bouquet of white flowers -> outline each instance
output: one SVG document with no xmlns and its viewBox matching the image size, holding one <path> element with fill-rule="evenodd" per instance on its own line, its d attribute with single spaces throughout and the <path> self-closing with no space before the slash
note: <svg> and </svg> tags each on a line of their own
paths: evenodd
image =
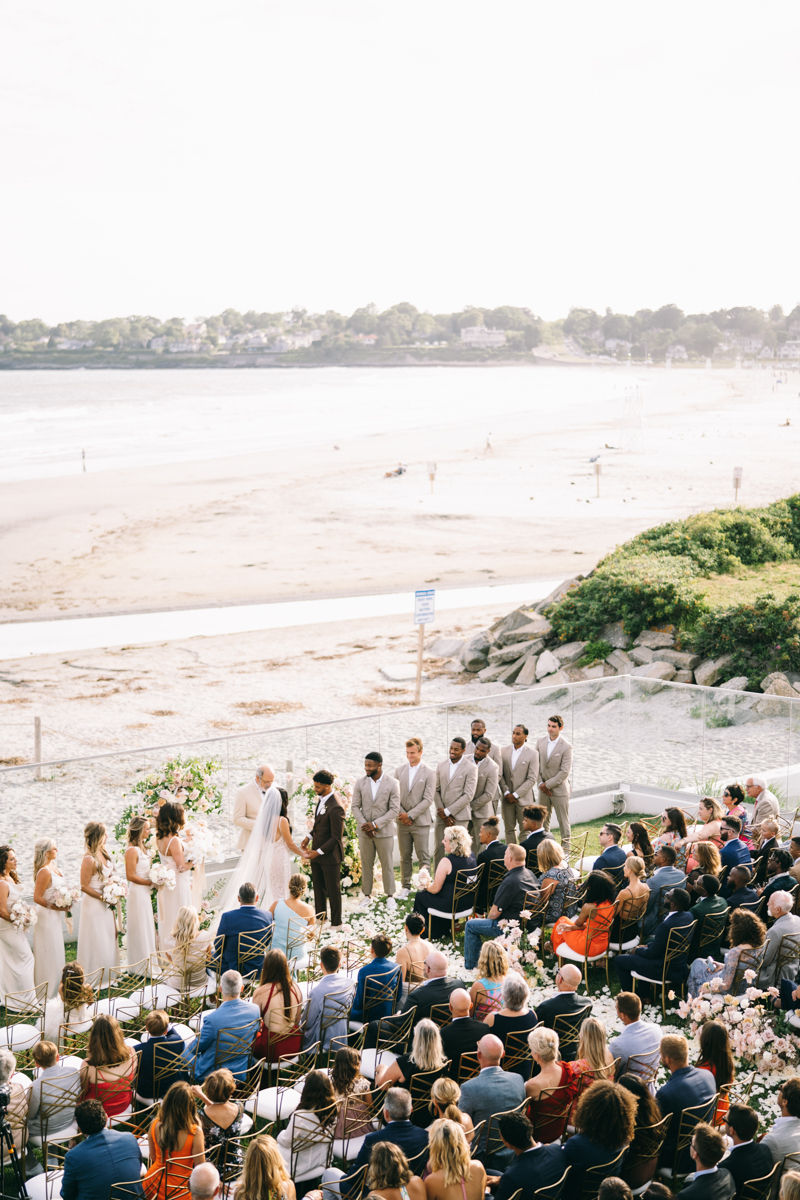
<svg viewBox="0 0 800 1200">
<path fill-rule="evenodd" d="M 176 878 L 175 873 L 171 868 L 160 862 L 153 862 L 149 869 L 148 876 L 150 880 L 157 888 L 162 887 L 170 891 L 174 889 L 176 885 Z"/>
<path fill-rule="evenodd" d="M 206 861 L 211 861 L 220 857 L 220 846 L 218 838 L 208 828 L 205 822 L 201 820 L 196 820 L 187 823 L 184 830 L 184 842 L 183 849 L 185 861 L 195 867 Z"/>
<path fill-rule="evenodd" d="M 102 886 L 101 893 L 103 901 L 111 908 L 115 908 L 119 901 L 127 896 L 127 884 L 120 879 L 115 873 L 111 872 L 105 876 L 105 880 Z"/>
<path fill-rule="evenodd" d="M 57 909 L 65 911 L 69 914 L 74 905 L 80 901 L 82 895 L 80 886 L 70 886 L 65 883 L 59 885 L 55 885 L 52 890 L 52 903 Z"/>
<path fill-rule="evenodd" d="M 12 923 L 19 932 L 25 933 L 36 924 L 38 917 L 34 907 L 21 900 L 17 900 L 11 907 L 10 911 Z"/>
</svg>

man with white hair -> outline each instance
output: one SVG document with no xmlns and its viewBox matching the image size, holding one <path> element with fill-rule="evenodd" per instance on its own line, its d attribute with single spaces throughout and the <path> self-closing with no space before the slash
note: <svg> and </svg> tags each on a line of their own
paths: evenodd
<svg viewBox="0 0 800 1200">
<path fill-rule="evenodd" d="M 271 766 L 264 764 L 256 769 L 255 778 L 237 790 L 234 800 L 232 821 L 241 831 L 238 842 L 238 850 L 244 850 L 247 845 L 257 817 L 267 791 L 274 783 L 274 772 Z"/>
<path fill-rule="evenodd" d="M 501 1064 L 505 1049 L 502 1040 L 494 1034 L 488 1033 L 478 1042 L 477 1057 L 481 1070 L 477 1076 L 462 1084 L 459 1108 L 471 1117 L 474 1126 L 485 1120 L 486 1124 L 481 1138 L 480 1149 L 485 1149 L 489 1118 L 496 1113 L 511 1110 L 521 1104 L 525 1097 L 525 1084 L 522 1076 L 512 1071 L 505 1071 Z M 488 1170 L 503 1171 L 513 1158 L 513 1152 L 505 1149 L 494 1154 L 484 1164 Z"/>
<path fill-rule="evenodd" d="M 474 970 L 478 963 L 482 939 L 486 937 L 497 937 L 502 931 L 499 924 L 500 920 L 519 919 L 529 893 L 538 893 L 538 884 L 535 876 L 526 866 L 527 853 L 523 847 L 513 843 L 507 846 L 503 860 L 507 873 L 496 892 L 493 905 L 486 918 L 471 918 L 466 922 L 464 948 L 465 969 Z"/>
<path fill-rule="evenodd" d="M 249 1048 L 255 1038 L 262 1016 L 257 1005 L 240 999 L 244 979 L 238 971 L 229 970 L 222 974 L 220 981 L 220 1002 L 217 1008 L 204 1013 L 199 1035 L 186 1045 L 182 1053 L 184 1059 L 191 1064 L 197 1054 L 194 1075 L 195 1081 L 200 1084 L 211 1071 L 225 1067 L 240 1081 L 244 1080 L 249 1058 Z"/>
<path fill-rule="evenodd" d="M 766 934 L 764 955 L 757 985 L 763 989 L 773 985 L 780 987 L 782 980 L 794 980 L 800 968 L 800 917 L 792 913 L 793 897 L 788 891 L 779 890 L 772 893 L 768 902 L 768 913 L 775 921 Z M 792 957 L 782 962 L 780 978 L 776 978 L 777 959 L 789 952 L 792 947 Z M 792 938 L 791 942 L 783 942 L 783 938 Z"/>
<path fill-rule="evenodd" d="M 750 775 L 747 780 L 745 787 L 748 798 L 754 805 L 753 816 L 750 824 L 753 835 L 759 834 L 761 822 L 768 817 L 778 818 L 780 809 L 779 802 L 774 794 L 768 790 L 766 777 L 758 775 Z"/>
<path fill-rule="evenodd" d="M 220 1178 L 217 1168 L 211 1163 L 205 1162 L 194 1167 L 189 1180 L 189 1188 L 193 1200 L 212 1200 L 220 1193 Z"/>
</svg>

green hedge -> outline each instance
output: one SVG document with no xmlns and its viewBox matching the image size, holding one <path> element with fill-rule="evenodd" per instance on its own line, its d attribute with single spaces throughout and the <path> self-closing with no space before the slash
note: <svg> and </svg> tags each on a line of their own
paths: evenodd
<svg viewBox="0 0 800 1200">
<path fill-rule="evenodd" d="M 714 608 L 700 617 L 691 637 L 692 648 L 705 658 L 731 653 L 734 657 L 730 674 L 746 674 L 752 687 L 757 686 L 766 673 L 773 670 L 787 671 L 800 669 L 800 596 L 793 594 L 779 601 L 770 593 L 752 602 L 724 608 Z"/>
</svg>

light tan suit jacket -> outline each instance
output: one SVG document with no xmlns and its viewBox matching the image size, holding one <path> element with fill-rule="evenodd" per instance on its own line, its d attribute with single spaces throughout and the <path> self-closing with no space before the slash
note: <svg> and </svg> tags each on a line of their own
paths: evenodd
<svg viewBox="0 0 800 1200">
<path fill-rule="evenodd" d="M 398 781 L 384 770 L 380 778 L 376 796 L 373 800 L 371 782 L 368 776 L 361 777 L 355 784 L 352 803 L 352 812 L 359 830 L 364 823 L 374 823 L 377 827 L 374 834 L 375 838 L 393 837 L 395 832 L 394 823 L 400 809 L 400 787 Z"/>
<path fill-rule="evenodd" d="M 262 790 L 254 780 L 237 790 L 234 800 L 232 822 L 241 829 L 238 844 L 238 850 L 244 850 L 248 843 L 249 838 L 263 801 Z"/>
<path fill-rule="evenodd" d="M 766 819 L 777 819 L 780 811 L 779 802 L 773 793 L 767 789 L 761 792 L 755 803 L 751 825 L 751 830 L 759 833 L 761 824 Z"/>
<path fill-rule="evenodd" d="M 499 799 L 500 790 L 499 785 L 499 781 L 502 777 L 502 750 L 498 742 L 493 741 L 487 757 L 495 762 L 498 768 L 498 781 L 497 796 L 492 799 Z M 468 757 L 474 761 L 474 745 L 470 739 L 468 739 L 464 757 Z"/>
<path fill-rule="evenodd" d="M 499 777 L 499 769 L 496 761 L 489 756 L 476 764 L 473 759 L 473 765 L 477 765 L 477 780 L 476 789 L 471 802 L 472 821 L 485 819 L 493 814 L 493 801 L 497 792 Z"/>
<path fill-rule="evenodd" d="M 548 761 L 547 756 L 548 735 L 537 740 L 537 747 L 539 763 L 538 783 L 547 785 L 551 790 L 554 798 L 569 798 L 571 793 L 570 776 L 573 759 L 573 746 L 561 735 Z"/>
<path fill-rule="evenodd" d="M 435 772 L 421 763 L 417 769 L 412 788 L 408 789 L 409 765 L 407 761 L 396 769 L 394 778 L 398 781 L 400 792 L 400 812 L 406 812 L 418 828 L 432 825 L 432 811 L 436 782 Z"/>
<path fill-rule="evenodd" d="M 434 805 L 436 809 L 445 808 L 456 823 L 464 825 L 471 817 L 471 802 L 476 789 L 478 773 L 476 765 L 472 759 L 467 759 L 465 754 L 459 762 L 451 782 L 450 775 L 451 762 L 449 758 L 438 764 L 436 775 L 436 785 L 434 797 Z"/>
<path fill-rule="evenodd" d="M 531 804 L 535 802 L 533 794 L 539 767 L 539 758 L 537 750 L 526 743 L 522 748 L 515 767 L 512 771 L 512 762 L 513 744 L 502 749 L 502 787 L 504 802 L 506 792 L 516 793 L 515 804 Z"/>
</svg>

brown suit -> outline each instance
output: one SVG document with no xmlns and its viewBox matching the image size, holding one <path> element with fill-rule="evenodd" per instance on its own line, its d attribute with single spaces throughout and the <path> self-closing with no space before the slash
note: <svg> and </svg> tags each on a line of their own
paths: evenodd
<svg viewBox="0 0 800 1200">
<path fill-rule="evenodd" d="M 320 856 L 312 860 L 311 865 L 315 913 L 327 913 L 327 905 L 330 900 L 330 917 L 332 926 L 341 926 L 341 865 L 343 858 L 343 842 L 345 818 L 345 809 L 338 797 L 332 791 L 326 798 L 326 806 L 315 817 L 312 833 L 311 848 L 322 852 Z"/>
<path fill-rule="evenodd" d="M 552 790 L 552 798 L 540 790 L 538 801 L 547 811 L 544 827 L 549 832 L 553 808 L 555 810 L 564 849 L 568 849 L 570 844 L 569 800 L 571 795 L 570 776 L 573 759 L 573 747 L 561 734 L 548 760 L 547 751 L 549 736 L 538 739 L 539 764 L 538 781 L 540 787 L 543 782 Z"/>
</svg>

